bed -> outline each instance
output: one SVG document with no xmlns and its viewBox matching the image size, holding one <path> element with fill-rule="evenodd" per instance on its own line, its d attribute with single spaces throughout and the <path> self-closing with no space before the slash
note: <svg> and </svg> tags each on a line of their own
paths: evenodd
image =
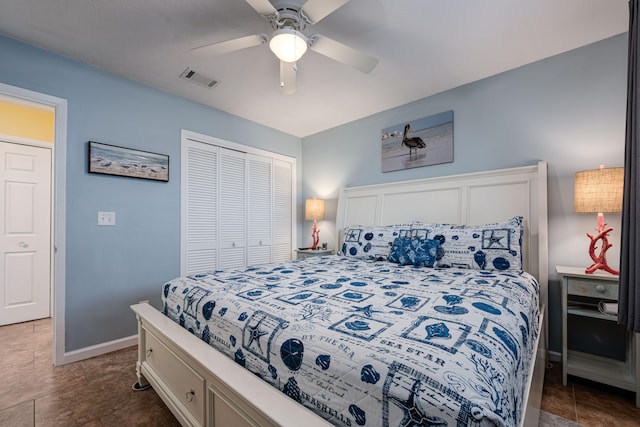
<svg viewBox="0 0 640 427">
<path fill-rule="evenodd" d="M 547 295 L 546 163 L 533 166 L 430 179 L 342 189 L 338 205 L 337 225 L 340 235 L 339 255 L 222 271 L 205 272 L 172 280 L 162 287 L 162 313 L 145 303 L 133 306 L 139 325 L 138 387 L 151 384 L 182 424 L 215 426 L 274 425 L 374 425 L 385 426 L 410 425 L 537 425 L 546 354 L 545 316 Z"/>
</svg>

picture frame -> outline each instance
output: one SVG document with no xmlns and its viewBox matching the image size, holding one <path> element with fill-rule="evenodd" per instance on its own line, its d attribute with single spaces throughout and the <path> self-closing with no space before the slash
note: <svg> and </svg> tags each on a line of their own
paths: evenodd
<svg viewBox="0 0 640 427">
<path fill-rule="evenodd" d="M 161 154 L 134 149 L 117 146 L 93 141 L 88 141 L 88 172 L 90 173 L 111 175 L 167 182 L 169 181 L 169 156 Z"/>
<path fill-rule="evenodd" d="M 454 129 L 453 122 L 453 111 L 446 111 L 441 113 L 418 119 L 404 122 L 382 129 L 381 134 L 381 172 L 387 172 L 453 162 L 453 133 Z"/>
</svg>

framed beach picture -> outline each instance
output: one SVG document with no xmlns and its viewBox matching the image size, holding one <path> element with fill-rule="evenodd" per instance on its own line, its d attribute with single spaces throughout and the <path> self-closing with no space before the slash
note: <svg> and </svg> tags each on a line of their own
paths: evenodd
<svg viewBox="0 0 640 427">
<path fill-rule="evenodd" d="M 88 157 L 89 173 L 113 175 L 169 182 L 169 156 L 160 154 L 110 145 L 92 141 L 89 141 Z"/>
<path fill-rule="evenodd" d="M 448 111 L 434 115 L 402 123 L 382 129 L 381 134 L 381 154 L 382 172 L 387 172 L 444 163 L 453 162 L 453 111 Z"/>
</svg>

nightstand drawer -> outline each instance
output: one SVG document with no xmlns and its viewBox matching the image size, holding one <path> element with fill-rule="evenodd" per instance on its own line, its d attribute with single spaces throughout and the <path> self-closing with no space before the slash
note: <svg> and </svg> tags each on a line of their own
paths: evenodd
<svg viewBox="0 0 640 427">
<path fill-rule="evenodd" d="M 608 283 L 601 281 L 582 280 L 577 278 L 570 278 L 568 282 L 568 294 L 596 298 L 611 300 L 618 300 L 618 284 L 614 283 Z"/>
<path fill-rule="evenodd" d="M 316 250 L 304 249 L 297 249 L 296 251 L 297 255 L 297 259 L 302 259 L 312 257 L 320 256 L 333 255 L 335 250 L 331 249 L 320 249 Z"/>
</svg>

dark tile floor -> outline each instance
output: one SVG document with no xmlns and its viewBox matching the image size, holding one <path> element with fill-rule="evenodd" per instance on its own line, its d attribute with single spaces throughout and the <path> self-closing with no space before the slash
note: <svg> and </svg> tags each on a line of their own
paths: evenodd
<svg viewBox="0 0 640 427">
<path fill-rule="evenodd" d="M 0 327 L 0 426 L 22 427 L 49 426 L 85 426 L 89 427 L 110 426 L 126 427 L 131 426 L 180 426 L 152 389 L 142 392 L 133 392 L 130 387 L 136 380 L 135 374 L 136 348 L 134 347 L 59 367 L 52 367 L 52 328 L 50 319 L 35 321 Z M 587 427 L 640 426 L 640 410 L 634 406 L 634 394 L 574 378 L 567 387 L 562 387 L 561 368 L 557 365 L 546 373 L 542 409 L 554 414 L 579 423 Z"/>
<path fill-rule="evenodd" d="M 562 371 L 560 363 L 554 363 L 552 368 L 546 371 L 542 402 L 542 410 L 562 417 L 578 423 L 587 427 L 640 427 L 640 408 L 635 407 L 635 393 L 604 385 L 579 378 L 570 376 L 566 387 L 562 385 Z"/>
<path fill-rule="evenodd" d="M 85 426 L 89 427 L 108 426 L 179 426 L 179 424 L 154 391 L 134 392 L 130 386 L 136 381 L 135 368 L 137 352 L 135 347 L 59 367 L 52 367 L 52 323 L 50 319 L 35 321 L 0 327 L 0 426 L 14 427 L 55 426 Z"/>
</svg>

